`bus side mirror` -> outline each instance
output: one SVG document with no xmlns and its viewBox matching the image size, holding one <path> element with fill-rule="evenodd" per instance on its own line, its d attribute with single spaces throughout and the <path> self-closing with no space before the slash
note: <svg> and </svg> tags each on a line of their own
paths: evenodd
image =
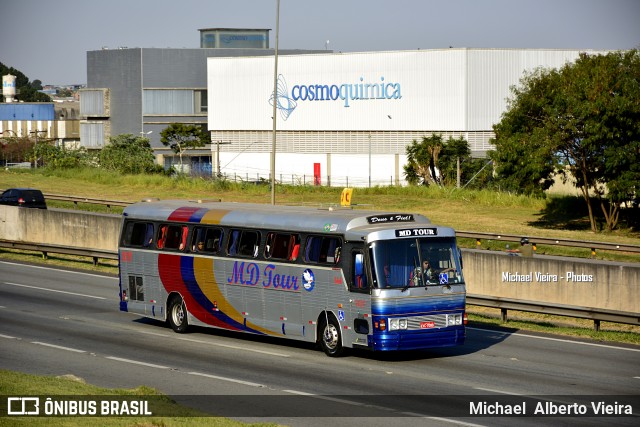
<svg viewBox="0 0 640 427">
<path fill-rule="evenodd" d="M 355 275 L 358 276 L 362 276 L 364 272 L 364 258 L 363 254 L 355 254 Z"/>
</svg>

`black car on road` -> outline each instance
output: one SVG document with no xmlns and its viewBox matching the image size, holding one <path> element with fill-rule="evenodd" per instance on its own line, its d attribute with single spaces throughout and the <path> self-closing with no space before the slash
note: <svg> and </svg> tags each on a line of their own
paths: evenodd
<svg viewBox="0 0 640 427">
<path fill-rule="evenodd" d="M 47 209 L 46 202 L 43 194 L 40 190 L 29 188 L 14 188 L 5 190 L 0 196 L 0 205 L 6 205 L 31 208 Z"/>
</svg>

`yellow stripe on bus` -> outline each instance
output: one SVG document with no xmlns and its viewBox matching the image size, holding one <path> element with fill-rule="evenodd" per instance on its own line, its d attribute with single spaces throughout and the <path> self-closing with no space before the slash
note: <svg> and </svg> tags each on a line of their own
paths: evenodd
<svg viewBox="0 0 640 427">
<path fill-rule="evenodd" d="M 206 213 L 204 215 L 200 221 L 201 224 L 220 224 L 221 220 L 226 214 L 230 212 L 229 210 L 219 210 L 210 210 Z"/>
</svg>

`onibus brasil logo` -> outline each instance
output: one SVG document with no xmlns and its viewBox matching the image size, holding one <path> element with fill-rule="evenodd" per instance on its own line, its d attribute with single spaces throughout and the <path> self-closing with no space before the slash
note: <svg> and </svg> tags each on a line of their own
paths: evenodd
<svg viewBox="0 0 640 427">
<path fill-rule="evenodd" d="M 344 107 L 349 108 L 352 101 L 365 100 L 373 100 L 398 99 L 402 97 L 400 83 L 386 82 L 384 76 L 380 77 L 380 81 L 373 83 L 365 82 L 364 77 L 360 77 L 360 83 L 324 84 L 295 84 L 289 92 L 286 80 L 281 73 L 277 78 L 276 91 L 269 99 L 269 103 L 272 107 L 275 103 L 283 120 L 287 120 L 291 114 L 298 106 L 298 102 L 305 101 L 335 101 L 340 100 L 344 102 Z"/>
</svg>

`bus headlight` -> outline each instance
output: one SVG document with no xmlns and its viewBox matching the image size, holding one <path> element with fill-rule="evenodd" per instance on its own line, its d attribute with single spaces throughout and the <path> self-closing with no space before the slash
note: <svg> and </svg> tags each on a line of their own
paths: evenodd
<svg viewBox="0 0 640 427">
<path fill-rule="evenodd" d="M 462 314 L 448 314 L 447 317 L 447 326 L 455 326 L 462 325 Z"/>
<path fill-rule="evenodd" d="M 389 329 L 392 330 L 406 330 L 408 326 L 408 320 L 405 318 L 389 318 Z"/>
</svg>

